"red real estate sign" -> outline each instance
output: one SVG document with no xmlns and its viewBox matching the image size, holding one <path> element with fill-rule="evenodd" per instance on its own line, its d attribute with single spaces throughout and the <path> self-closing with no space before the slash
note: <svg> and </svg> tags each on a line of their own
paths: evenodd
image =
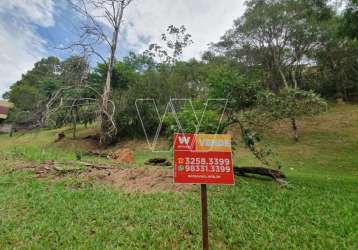
<svg viewBox="0 0 358 250">
<path fill-rule="evenodd" d="M 179 133 L 174 135 L 174 183 L 208 184 L 215 184 L 230 185 L 234 184 L 235 179 L 234 178 L 232 157 L 231 144 L 231 135 L 197 134 L 189 134 Z"/>
</svg>

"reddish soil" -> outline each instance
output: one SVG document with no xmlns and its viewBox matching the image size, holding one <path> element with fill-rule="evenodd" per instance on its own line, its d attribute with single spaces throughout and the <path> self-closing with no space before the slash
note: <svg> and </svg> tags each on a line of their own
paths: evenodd
<svg viewBox="0 0 358 250">
<path fill-rule="evenodd" d="M 131 149 L 127 148 L 122 148 L 124 149 L 118 149 L 115 151 L 108 154 L 108 158 L 118 163 L 124 163 L 131 164 L 135 162 L 134 157 L 134 153 Z"/>
<path fill-rule="evenodd" d="M 192 190 L 194 187 L 191 185 L 181 185 L 173 184 L 173 174 L 171 169 L 164 169 L 161 167 L 152 167 L 148 168 L 135 168 L 103 170 L 99 170 L 84 172 L 79 176 L 89 179 L 94 179 L 102 183 L 109 184 L 122 190 L 126 192 L 139 192 L 143 193 L 164 192 L 177 192 L 185 190 Z"/>
<path fill-rule="evenodd" d="M 171 168 L 158 167 L 128 168 L 115 168 L 107 166 L 97 166 L 88 164 L 85 169 L 64 169 L 55 163 L 50 161 L 51 162 L 45 162 L 41 164 L 20 164 L 13 170 L 16 171 L 25 170 L 33 172 L 39 178 L 48 178 L 57 179 L 66 178 L 66 176 L 75 176 L 87 181 L 94 181 L 113 186 L 125 192 L 155 193 L 156 192 L 178 192 L 188 190 L 193 190 L 197 188 L 195 185 L 191 185 L 173 184 L 173 172 Z"/>
</svg>

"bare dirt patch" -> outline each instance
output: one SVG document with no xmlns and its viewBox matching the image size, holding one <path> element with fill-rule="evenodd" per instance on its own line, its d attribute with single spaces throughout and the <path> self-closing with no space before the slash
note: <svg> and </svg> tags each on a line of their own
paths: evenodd
<svg viewBox="0 0 358 250">
<path fill-rule="evenodd" d="M 115 187 L 119 188 L 126 192 L 140 192 L 144 193 L 163 192 L 177 192 L 187 190 L 192 190 L 195 188 L 191 185 L 181 185 L 173 184 L 173 174 L 171 169 L 165 169 L 158 167 L 153 167 L 147 168 L 138 168 L 116 169 L 112 169 L 110 170 L 106 169 L 102 170 L 88 171 L 81 174 L 81 177 L 84 177 L 88 179 L 94 179 L 106 184 L 110 184 Z"/>
<path fill-rule="evenodd" d="M 125 163 L 130 164 L 135 163 L 134 157 L 134 153 L 131 149 L 127 148 L 122 148 L 124 149 L 118 149 L 108 154 L 108 158 L 115 161 L 116 162 L 121 163 Z"/>
<path fill-rule="evenodd" d="M 116 187 L 125 192 L 153 193 L 158 192 L 179 192 L 187 190 L 194 190 L 198 187 L 194 185 L 178 185 L 173 183 L 173 172 L 171 168 L 156 167 L 126 168 L 114 168 L 110 166 L 85 164 L 85 168 L 64 168 L 52 161 L 39 163 L 23 163 L 16 166 L 12 171 L 29 171 L 35 174 L 37 178 L 45 178 L 60 179 L 68 177 L 68 176 L 75 177 L 88 181 L 94 181 Z"/>
</svg>

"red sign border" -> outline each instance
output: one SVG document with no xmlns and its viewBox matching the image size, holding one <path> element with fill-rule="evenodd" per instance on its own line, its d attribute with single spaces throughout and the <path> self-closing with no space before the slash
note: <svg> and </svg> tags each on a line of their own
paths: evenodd
<svg viewBox="0 0 358 250">
<path fill-rule="evenodd" d="M 197 182 L 191 183 L 192 182 L 179 183 L 175 182 L 175 151 L 174 146 L 175 144 L 175 140 L 173 140 L 173 184 L 176 185 L 184 184 L 195 185 L 201 185 L 201 184 L 213 186 L 235 186 L 236 182 L 236 180 L 234 172 L 233 156 L 232 149 L 230 152 L 231 159 L 232 163 L 233 177 L 233 183 L 228 184 L 218 183 L 195 183 Z M 174 136 L 177 134 L 192 134 L 190 133 L 175 133 Z M 194 137 L 196 134 L 193 133 Z"/>
</svg>

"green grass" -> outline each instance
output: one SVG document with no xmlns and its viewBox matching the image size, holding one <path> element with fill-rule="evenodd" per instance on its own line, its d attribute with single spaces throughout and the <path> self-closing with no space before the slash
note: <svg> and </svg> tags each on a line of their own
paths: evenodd
<svg viewBox="0 0 358 250">
<path fill-rule="evenodd" d="M 269 132 L 267 136 L 275 149 L 279 154 L 290 184 L 289 188 L 283 188 L 266 178 L 236 178 L 236 186 L 230 187 L 209 186 L 209 212 L 210 242 L 213 249 L 358 249 L 358 106 L 333 107 L 328 113 L 316 118 L 304 118 L 301 124 L 302 137 L 298 145 L 280 133 Z M 199 249 L 201 244 L 200 205 L 199 192 L 141 194 L 137 193 L 126 194 L 109 186 L 104 186 L 97 183 L 71 178 L 56 181 L 49 179 L 37 179 L 29 173 L 8 171 L 13 164 L 20 161 L 36 161 L 53 160 L 67 162 L 76 161 L 74 150 L 81 151 L 75 146 L 58 148 L 52 141 L 58 131 L 42 131 L 10 139 L 6 136 L 0 136 L 0 249 L 181 249 Z M 136 156 L 137 166 L 142 166 L 152 153 L 134 145 Z M 238 150 L 236 164 L 254 164 L 255 160 L 244 150 Z M 87 160 L 102 161 L 89 156 Z M 154 156 L 169 156 L 168 152 Z M 349 117 L 348 125 L 342 117 Z"/>
</svg>

